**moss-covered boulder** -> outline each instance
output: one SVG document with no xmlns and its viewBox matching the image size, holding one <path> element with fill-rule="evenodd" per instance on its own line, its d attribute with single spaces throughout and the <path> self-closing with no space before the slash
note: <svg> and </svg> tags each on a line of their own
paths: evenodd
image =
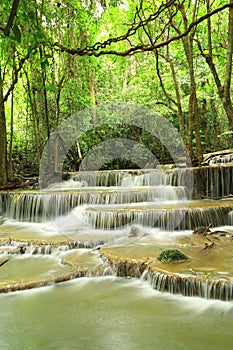
<svg viewBox="0 0 233 350">
<path fill-rule="evenodd" d="M 178 250 L 176 249 L 169 249 L 167 250 L 163 250 L 157 258 L 159 261 L 164 262 L 179 262 L 184 261 L 188 259 L 188 257 Z"/>
</svg>

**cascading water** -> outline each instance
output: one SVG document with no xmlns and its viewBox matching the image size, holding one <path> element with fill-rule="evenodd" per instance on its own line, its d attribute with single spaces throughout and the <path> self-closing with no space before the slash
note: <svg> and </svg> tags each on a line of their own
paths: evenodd
<svg viewBox="0 0 233 350">
<path fill-rule="evenodd" d="M 15 192 L 2 192 L 0 199 L 0 210 L 6 221 L 1 225 L 5 232 L 5 236 L 9 241 L 2 242 L 0 251 L 3 257 L 17 255 L 28 257 L 41 256 L 55 256 L 72 269 L 67 273 L 53 277 L 53 281 L 57 282 L 87 275 L 96 275 L 117 273 L 122 266 L 118 261 L 116 266 L 107 264 L 105 259 L 103 266 L 95 269 L 80 265 L 80 261 L 77 257 L 64 260 L 63 255 L 81 248 L 100 250 L 102 246 L 109 247 L 127 246 L 130 252 L 131 247 L 136 246 L 138 250 L 155 245 L 157 248 L 161 229 L 168 243 L 173 242 L 176 237 L 190 236 L 192 230 L 198 227 L 211 225 L 215 227 L 232 225 L 233 201 L 203 201 L 192 200 L 192 179 L 189 175 L 191 170 L 186 169 L 163 171 L 159 169 L 149 170 L 142 170 L 90 172 L 82 172 L 72 175 L 71 179 L 59 184 L 55 184 L 41 191 Z M 159 290 L 191 296 L 196 295 L 207 298 L 216 298 L 228 300 L 232 298 L 232 291 L 231 282 L 215 282 L 209 279 L 207 284 L 205 279 L 197 281 L 194 277 L 186 277 L 182 280 L 169 274 L 148 270 L 147 274 L 147 280 L 152 287 Z M 198 169 L 198 180 L 201 173 L 205 181 L 200 191 L 210 197 L 216 197 L 229 194 L 232 189 L 231 176 L 233 171 L 229 166 L 222 169 L 214 166 L 203 170 Z M 122 272 L 121 276 L 131 275 L 138 278 L 147 268 L 140 269 L 136 264 L 132 269 L 128 266 Z M 23 237 L 25 241 L 12 238 L 8 233 L 7 224 L 14 230 L 17 224 L 20 228 L 19 238 Z M 208 243 L 212 236 L 208 236 L 202 247 L 203 251 L 211 246 L 216 246 L 215 241 Z M 26 236 L 31 237 L 31 231 L 37 232 L 37 241 L 29 243 Z M 45 237 L 56 237 L 55 241 L 49 242 L 47 238 L 43 241 Z M 40 285 L 45 285 L 49 283 L 49 279 L 44 279 Z M 180 247 L 193 245 L 181 242 Z M 27 283 L 18 289 L 22 289 L 30 285 Z M 176 231 L 170 240 L 172 230 Z M 64 241 L 59 241 L 62 234 Z M 5 285 L 1 291 L 6 290 Z M 13 285 L 12 290 L 17 289 Z"/>
<path fill-rule="evenodd" d="M 116 229 L 117 227 L 121 227 L 130 223 L 135 223 L 149 227 L 159 227 L 160 229 L 169 231 L 176 229 L 181 230 L 194 229 L 200 226 L 207 226 L 211 223 L 212 226 L 222 226 L 230 224 L 228 213 L 233 209 L 233 202 L 232 205 L 228 207 L 222 207 L 202 209 L 203 208 L 161 209 L 153 209 L 143 210 L 134 208 L 133 211 L 129 205 L 126 211 L 117 207 L 112 210 L 106 211 L 105 208 L 96 206 L 91 209 L 85 211 L 83 217 L 94 227 L 102 229 Z"/>
<path fill-rule="evenodd" d="M 232 163 L 233 161 L 233 153 L 231 152 L 232 153 L 222 154 L 214 155 L 209 157 L 206 161 L 209 165 L 217 164 L 221 163 L 220 164 Z"/>
<path fill-rule="evenodd" d="M 85 190 L 81 190 L 77 193 L 63 193 L 48 192 L 42 193 L 22 193 L 18 194 L 10 193 L 4 194 L 0 197 L 4 204 L 4 208 L 5 216 L 20 221 L 26 221 L 43 222 L 49 219 L 49 217 L 55 218 L 68 213 L 74 208 L 82 205 L 117 204 L 146 202 L 151 202 L 156 199 L 163 201 L 181 200 L 185 200 L 186 196 L 185 191 L 183 187 L 168 186 L 160 185 L 161 186 L 151 187 L 115 188 L 111 187 L 107 188 L 94 188 L 86 187 Z"/>
<path fill-rule="evenodd" d="M 6 217 L 21 221 L 43 222 L 51 218 L 55 218 L 68 213 L 74 208 L 81 205 L 118 204 L 161 201 L 165 201 L 186 200 L 186 192 L 184 186 L 173 186 L 169 183 L 171 178 L 162 171 L 149 172 L 134 174 L 123 172 L 113 172 L 87 173 L 75 175 L 69 180 L 59 185 L 50 186 L 47 190 L 36 193 L 3 193 L 1 197 L 3 210 Z M 99 185 L 93 187 L 95 183 Z M 109 185 L 114 183 L 114 187 Z M 103 187 L 103 183 L 107 185 Z"/>
</svg>

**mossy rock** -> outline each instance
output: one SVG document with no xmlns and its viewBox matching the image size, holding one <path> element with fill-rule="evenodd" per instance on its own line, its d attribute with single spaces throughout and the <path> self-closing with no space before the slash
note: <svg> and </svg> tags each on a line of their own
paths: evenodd
<svg viewBox="0 0 233 350">
<path fill-rule="evenodd" d="M 178 250 L 176 249 L 170 249 L 168 250 L 163 250 L 157 258 L 159 261 L 164 262 L 179 262 L 184 261 L 188 259 L 188 257 Z"/>
</svg>

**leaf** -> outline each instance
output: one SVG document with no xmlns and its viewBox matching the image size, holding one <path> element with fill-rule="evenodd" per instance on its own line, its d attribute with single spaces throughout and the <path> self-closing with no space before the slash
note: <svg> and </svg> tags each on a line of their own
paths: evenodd
<svg viewBox="0 0 233 350">
<path fill-rule="evenodd" d="M 21 43 L 21 33 L 20 29 L 18 25 L 14 25 L 12 29 L 15 37 L 14 39 L 20 43 Z"/>
</svg>

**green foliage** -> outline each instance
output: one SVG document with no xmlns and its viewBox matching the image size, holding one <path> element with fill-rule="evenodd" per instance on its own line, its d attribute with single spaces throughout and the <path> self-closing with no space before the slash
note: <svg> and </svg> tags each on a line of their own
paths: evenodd
<svg viewBox="0 0 233 350">
<path fill-rule="evenodd" d="M 112 121 L 111 125 L 107 124 L 103 124 L 88 131 L 79 138 L 79 146 L 83 157 L 89 156 L 88 163 L 91 168 L 85 170 L 103 169 L 123 169 L 140 168 L 140 164 L 143 164 L 149 167 L 149 163 L 152 162 L 150 166 L 155 167 L 154 160 L 155 158 L 160 164 L 169 163 L 174 163 L 168 151 L 154 135 L 136 126 L 124 124 L 117 124 Z M 74 145 L 66 160 L 65 168 L 74 171 L 79 169 L 82 159 L 79 160 L 77 146 Z"/>
<path fill-rule="evenodd" d="M 157 258 L 159 261 L 164 262 L 177 262 L 184 261 L 188 259 L 188 257 L 178 250 L 176 249 L 170 249 L 168 250 L 163 250 Z"/>
<path fill-rule="evenodd" d="M 19 42 L 17 43 L 21 43 L 21 32 L 19 26 L 15 24 L 12 29 L 13 31 L 15 40 Z"/>
<path fill-rule="evenodd" d="M 21 0 L 9 36 L 0 35 L 0 47 L 1 69 L 4 74 L 4 91 L 8 91 L 14 80 L 13 115 L 13 128 L 11 128 L 11 103 L 10 96 L 5 104 L 8 140 L 13 136 L 13 146 L 17 158 L 21 152 L 35 170 L 39 165 L 39 159 L 48 135 L 48 127 L 52 133 L 64 119 L 83 109 L 114 102 L 121 103 L 137 103 L 148 107 L 154 112 L 164 115 L 179 129 L 181 124 L 178 114 L 178 103 L 173 74 L 176 78 L 180 100 L 186 140 L 188 133 L 189 100 L 191 90 L 189 74 L 189 66 L 182 40 L 171 42 L 168 48 L 158 48 L 156 61 L 155 51 L 141 53 L 134 56 L 123 57 L 110 55 L 104 55 L 99 57 L 75 56 L 59 50 L 55 43 L 71 48 L 82 48 L 115 37 L 124 35 L 134 23 L 155 13 L 162 2 L 154 1 L 142 2 L 142 9 L 137 1 L 110 0 L 106 1 L 61 1 L 35 2 Z M 204 59 L 201 55 L 197 43 L 199 39 L 205 54 L 209 53 L 207 22 L 204 21 L 195 27 L 193 52 L 193 56 L 199 112 L 201 141 L 205 152 L 214 151 L 218 149 L 232 147 L 232 134 L 219 97 L 214 80 Z M 117 138 L 124 138 L 136 141 L 132 151 L 141 159 L 146 158 L 140 146 L 144 145 L 160 162 L 172 162 L 166 148 L 150 133 L 132 126 L 116 124 L 114 115 L 109 115 L 109 123 L 89 130 L 79 141 L 83 158 L 94 148 L 101 153 L 101 143 Z M 150 45 L 149 34 L 154 41 L 162 41 L 177 34 L 176 28 L 181 31 L 185 29 L 180 10 L 175 13 L 171 23 L 169 19 L 170 11 L 164 11 L 162 15 L 157 17 L 156 21 L 146 24 L 126 40 L 115 41 L 105 49 L 117 50 L 121 52 L 141 44 Z M 227 47 L 227 11 L 222 11 L 211 18 L 212 24 L 212 47 L 215 66 L 221 82 L 224 81 Z M 122 159 L 102 159 L 102 168 L 133 167 L 137 164 L 128 160 L 126 153 Z M 78 169 L 81 161 L 78 156 L 77 145 L 73 145 L 64 165 L 70 169 Z M 0 0 L 2 10 L 1 25 L 7 24 L 12 2 Z M 192 23 L 194 6 L 193 2 L 183 2 L 188 24 Z M 198 2 L 198 16 L 204 15 L 206 11 L 205 2 Z M 16 79 L 15 75 L 21 61 L 29 52 L 29 55 Z M 192 145 L 195 152 L 196 145 L 195 132 L 192 132 Z M 211 4 L 214 9 L 221 5 L 223 1 L 216 1 Z M 164 135 L 173 145 L 173 138 L 163 130 Z M 47 111 L 45 104 L 45 94 L 47 101 Z M 136 7 L 139 12 L 136 16 Z"/>
</svg>

